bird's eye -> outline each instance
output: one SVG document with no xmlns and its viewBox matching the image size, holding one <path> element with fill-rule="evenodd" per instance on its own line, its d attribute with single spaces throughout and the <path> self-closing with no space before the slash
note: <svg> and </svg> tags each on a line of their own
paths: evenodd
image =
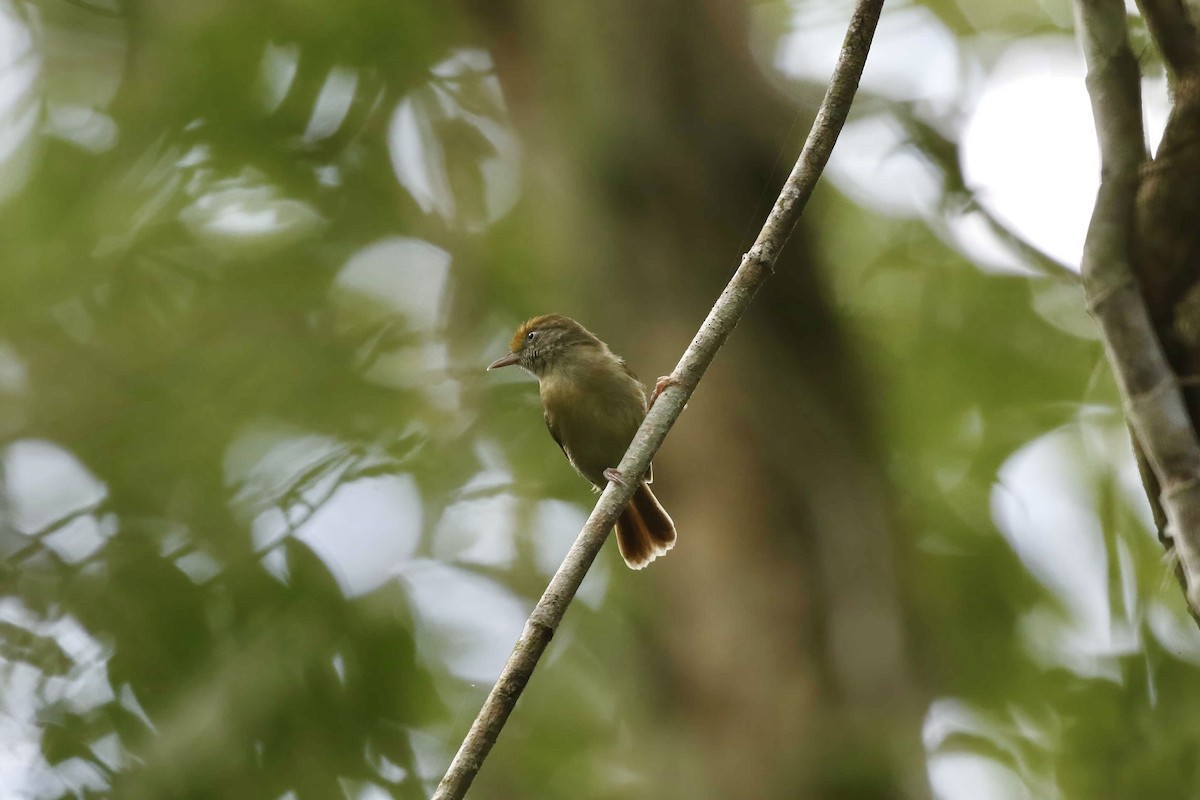
<svg viewBox="0 0 1200 800">
<path fill-rule="evenodd" d="M 537 331 L 528 332 L 526 337 L 527 341 L 531 341 L 532 342 L 535 338 Z"/>
</svg>

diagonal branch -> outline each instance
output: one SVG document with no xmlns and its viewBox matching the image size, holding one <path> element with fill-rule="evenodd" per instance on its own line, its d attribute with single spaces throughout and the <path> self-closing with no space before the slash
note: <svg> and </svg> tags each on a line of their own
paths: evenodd
<svg viewBox="0 0 1200 800">
<path fill-rule="evenodd" d="M 1200 62 L 1196 29 L 1188 15 L 1181 0 L 1138 0 L 1138 6 L 1152 36 L 1156 42 L 1166 64 L 1175 75 L 1193 73 Z"/>
<path fill-rule="evenodd" d="M 1007 246 L 1013 249 L 1026 265 L 1048 278 L 1053 278 L 1077 285 L 1081 283 L 1081 276 L 1067 265 L 1025 238 L 1012 227 L 997 216 L 984 204 L 972 197 L 967 210 L 977 212 L 991 231 Z"/>
<path fill-rule="evenodd" d="M 912 102 L 896 102 L 884 101 L 883 104 L 900 123 L 908 134 L 909 144 L 941 174 L 942 192 L 941 210 L 943 218 L 958 215 L 977 214 L 991 232 L 1023 261 L 1024 265 L 1044 276 L 1077 284 L 1081 283 L 1080 275 L 1076 271 L 1025 238 L 995 214 L 979 197 L 975 189 L 969 186 L 963 173 L 958 142 L 952 140 L 933 123 L 927 121 Z"/>
<path fill-rule="evenodd" d="M 1188 602 L 1193 614 L 1200 614 L 1200 447 L 1175 375 L 1169 365 L 1131 267 L 1135 205 L 1140 171 L 1147 158 L 1141 115 L 1140 74 L 1128 41 L 1123 0 L 1077 0 L 1076 7 L 1088 71 L 1087 81 L 1101 154 L 1102 178 L 1085 244 L 1082 270 L 1089 309 L 1099 324 L 1108 356 L 1124 398 L 1126 415 L 1162 489 L 1160 499 L 1167 518 L 1167 532 L 1178 554 Z"/>
<path fill-rule="evenodd" d="M 772 272 L 780 251 L 794 228 L 826 164 L 851 107 L 882 8 L 883 0 L 858 0 L 831 81 L 802 152 L 759 235 L 684 354 L 673 373 L 674 382 L 658 397 L 617 469 L 626 476 L 641 476 L 706 370 L 746 310 L 755 293 Z M 638 482 L 630 479 L 625 487 L 610 482 L 530 617 L 510 657 L 434 795 L 434 800 L 461 800 L 490 751 L 582 581 L 620 513 L 629 502 Z"/>
</svg>

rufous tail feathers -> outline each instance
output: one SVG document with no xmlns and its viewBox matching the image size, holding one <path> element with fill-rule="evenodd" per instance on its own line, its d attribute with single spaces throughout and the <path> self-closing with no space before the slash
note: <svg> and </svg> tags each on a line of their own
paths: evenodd
<svg viewBox="0 0 1200 800">
<path fill-rule="evenodd" d="M 655 497 L 647 483 L 642 481 L 630 504 L 618 519 L 616 526 L 617 541 L 620 552 L 627 565 L 632 569 L 640 570 L 675 546 L 677 535 L 673 521 Z"/>
</svg>

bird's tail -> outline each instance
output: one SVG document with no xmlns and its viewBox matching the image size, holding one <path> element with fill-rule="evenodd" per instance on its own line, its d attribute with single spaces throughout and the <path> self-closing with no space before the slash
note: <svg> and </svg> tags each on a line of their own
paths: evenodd
<svg viewBox="0 0 1200 800">
<path fill-rule="evenodd" d="M 627 565 L 633 569 L 642 569 L 659 556 L 663 555 L 674 546 L 676 539 L 676 529 L 671 518 L 659 503 L 646 482 L 642 481 L 629 506 L 623 511 L 616 524 L 616 533 L 619 550 Z"/>
</svg>

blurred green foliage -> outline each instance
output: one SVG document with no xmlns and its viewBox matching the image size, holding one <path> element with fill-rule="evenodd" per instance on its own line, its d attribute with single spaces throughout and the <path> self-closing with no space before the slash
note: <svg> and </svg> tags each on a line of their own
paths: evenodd
<svg viewBox="0 0 1200 800">
<path fill-rule="evenodd" d="M 794 34 L 839 41 L 847 8 L 834 2 L 612 4 L 374 2 L 179 3 L 106 0 L 0 0 L 0 741 L 0 785 L 9 797 L 427 798 L 583 518 L 590 498 L 543 429 L 532 383 L 482 372 L 523 316 L 560 310 L 592 326 L 646 378 L 668 372 L 752 236 L 797 146 L 821 81 L 780 67 Z M 658 492 L 682 530 L 678 551 L 636 576 L 605 551 L 475 786 L 471 797 L 923 797 L 1165 797 L 1197 794 L 1199 638 L 1151 533 L 1110 380 L 1076 286 L 1029 263 L 1001 268 L 951 227 L 979 209 L 959 160 L 960 120 L 999 47 L 1032 35 L 1069 36 L 1060 8 L 979 2 L 889 8 L 880 42 L 928 34 L 962 66 L 953 102 L 923 95 L 926 80 L 865 82 L 850 132 L 774 277 L 696 394 L 656 464 Z M 852 164 L 874 148 L 912 161 L 934 198 L 910 207 L 883 167 L 864 194 Z"/>
</svg>

